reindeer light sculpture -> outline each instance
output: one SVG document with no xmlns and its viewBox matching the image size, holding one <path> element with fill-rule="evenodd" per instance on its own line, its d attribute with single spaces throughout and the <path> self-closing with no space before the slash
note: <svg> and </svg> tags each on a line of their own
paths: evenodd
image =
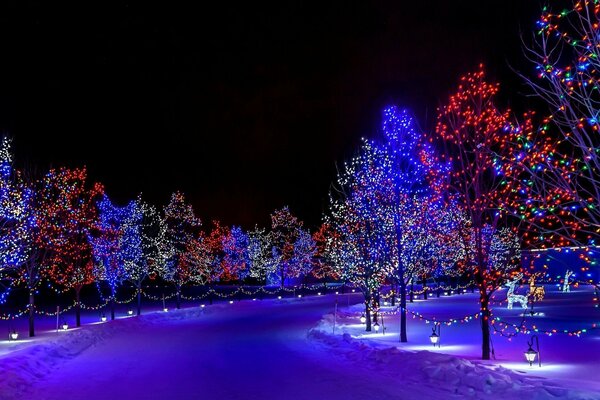
<svg viewBox="0 0 600 400">
<path fill-rule="evenodd" d="M 545 290 L 543 286 L 535 286 L 535 274 L 533 274 L 529 279 L 529 283 L 530 291 L 529 296 L 535 301 L 542 301 L 545 295 Z"/>
<path fill-rule="evenodd" d="M 562 288 L 562 292 L 570 292 L 570 285 L 569 281 L 574 272 L 572 270 L 568 269 L 567 270 L 565 275 L 564 282 Z"/>
<path fill-rule="evenodd" d="M 528 299 L 527 296 L 514 294 L 515 287 L 524 275 L 520 272 L 514 279 L 510 281 L 506 284 L 509 288 L 507 293 L 508 309 L 512 309 L 515 302 L 520 304 L 523 309 L 527 308 Z"/>
</svg>

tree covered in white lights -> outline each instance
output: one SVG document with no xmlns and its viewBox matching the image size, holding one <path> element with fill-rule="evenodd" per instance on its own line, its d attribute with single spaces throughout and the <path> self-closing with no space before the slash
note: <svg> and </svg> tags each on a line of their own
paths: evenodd
<svg viewBox="0 0 600 400">
<path fill-rule="evenodd" d="M 176 288 L 177 308 L 180 308 L 181 300 L 181 288 L 187 282 L 188 276 L 185 265 L 181 262 L 183 255 L 188 249 L 190 245 L 197 235 L 197 231 L 201 225 L 201 221 L 195 214 L 191 204 L 187 203 L 183 194 L 179 192 L 174 192 L 171 197 L 168 205 L 164 207 L 163 215 L 166 232 L 161 251 L 166 256 L 165 279 L 174 283 Z"/>
<path fill-rule="evenodd" d="M 275 269 L 271 258 L 272 252 L 272 248 L 270 240 L 270 235 L 262 228 L 255 227 L 253 230 L 248 233 L 248 241 L 247 254 L 249 266 L 249 276 L 256 279 L 259 283 L 266 284 L 268 275 Z"/>
<path fill-rule="evenodd" d="M 328 243 L 327 253 L 333 261 L 342 280 L 351 282 L 361 289 L 364 297 L 367 326 L 366 330 L 371 331 L 371 311 L 377 311 L 379 288 L 391 270 L 391 257 L 390 238 L 394 228 L 390 211 L 390 200 L 392 193 L 390 182 L 386 180 L 386 169 L 381 167 L 388 162 L 387 155 L 371 142 L 364 140 L 358 155 L 344 165 L 338 176 L 335 190 L 330 197 L 330 210 L 325 222 L 329 225 L 334 233 Z"/>
</svg>

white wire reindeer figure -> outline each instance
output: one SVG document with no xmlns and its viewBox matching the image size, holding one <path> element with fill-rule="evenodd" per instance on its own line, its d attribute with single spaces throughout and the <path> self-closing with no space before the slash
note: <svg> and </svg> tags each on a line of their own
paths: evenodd
<svg viewBox="0 0 600 400">
<path fill-rule="evenodd" d="M 513 303 L 520 303 L 523 309 L 527 309 L 528 300 L 527 296 L 514 294 L 515 287 L 519 282 L 523 276 L 520 272 L 512 281 L 507 282 L 506 286 L 508 286 L 507 298 L 508 304 L 507 309 L 513 309 Z"/>
<path fill-rule="evenodd" d="M 568 269 L 567 270 L 565 275 L 564 282 L 562 288 L 562 292 L 570 292 L 570 285 L 569 281 L 574 272 L 572 270 Z"/>
</svg>

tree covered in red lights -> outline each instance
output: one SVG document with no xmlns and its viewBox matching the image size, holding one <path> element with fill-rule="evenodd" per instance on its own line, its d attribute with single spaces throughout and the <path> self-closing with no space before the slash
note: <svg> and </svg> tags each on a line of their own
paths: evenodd
<svg viewBox="0 0 600 400">
<path fill-rule="evenodd" d="M 490 315 L 489 302 L 491 294 L 502 285 L 512 271 L 520 266 L 515 262 L 493 262 L 502 258 L 492 252 L 492 244 L 498 242 L 500 233 L 507 227 L 515 234 L 519 228 L 523 229 L 526 244 L 555 238 L 544 237 L 538 228 L 556 223 L 557 215 L 551 212 L 553 205 L 548 202 L 563 202 L 565 193 L 556 192 L 552 199 L 540 198 L 532 188 L 532 166 L 550 158 L 553 150 L 549 141 L 535 141 L 531 114 L 525 114 L 523 123 L 518 123 L 510 110 L 501 111 L 496 105 L 496 98 L 499 88 L 499 84 L 486 82 L 483 65 L 479 70 L 462 76 L 457 92 L 450 96 L 448 103 L 439 109 L 436 130 L 436 139 L 444 145 L 445 153 L 440 162 L 452 164 L 452 172 L 448 175 L 446 191 L 449 197 L 464 215 L 467 221 L 469 250 L 465 254 L 462 264 L 471 272 L 479 291 L 482 332 L 482 359 L 490 359 Z M 508 255 L 514 246 L 503 246 Z M 506 234 L 502 234 L 502 238 L 511 238 Z M 515 260 L 509 254 L 506 259 Z"/>
<path fill-rule="evenodd" d="M 335 280 L 340 278 L 334 264 L 334 260 L 330 257 L 327 251 L 329 242 L 337 240 L 335 232 L 328 223 L 325 222 L 320 225 L 319 229 L 314 232 L 312 236 L 315 246 L 315 253 L 313 259 L 311 274 L 318 279 L 331 279 Z"/>
<path fill-rule="evenodd" d="M 76 326 L 81 326 L 81 316 L 80 293 L 84 286 L 93 283 L 95 279 L 94 272 L 93 250 L 89 238 L 95 228 L 98 218 L 97 202 L 103 195 L 103 187 L 99 184 L 88 185 L 86 168 L 76 169 L 60 168 L 49 172 L 44 179 L 44 185 L 39 190 L 39 196 L 44 199 L 44 204 L 52 204 L 52 208 L 47 206 L 44 221 L 52 226 L 47 232 L 52 231 L 53 240 L 49 242 L 48 274 L 51 280 L 63 288 L 74 290 L 75 296 Z"/>
</svg>

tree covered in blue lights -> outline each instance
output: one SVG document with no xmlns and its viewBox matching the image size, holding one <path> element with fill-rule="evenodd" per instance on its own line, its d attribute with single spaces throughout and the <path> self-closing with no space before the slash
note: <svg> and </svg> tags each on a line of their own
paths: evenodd
<svg viewBox="0 0 600 400">
<path fill-rule="evenodd" d="M 123 207 L 117 207 L 106 195 L 98 202 L 99 218 L 95 234 L 90 237 L 96 262 L 95 267 L 96 278 L 107 283 L 109 290 L 109 301 L 111 309 L 111 319 L 115 318 L 114 305 L 118 287 L 129 278 L 128 274 L 136 263 L 140 263 L 142 258 L 141 239 L 138 228 L 134 226 L 140 217 L 135 200 Z"/>
</svg>

